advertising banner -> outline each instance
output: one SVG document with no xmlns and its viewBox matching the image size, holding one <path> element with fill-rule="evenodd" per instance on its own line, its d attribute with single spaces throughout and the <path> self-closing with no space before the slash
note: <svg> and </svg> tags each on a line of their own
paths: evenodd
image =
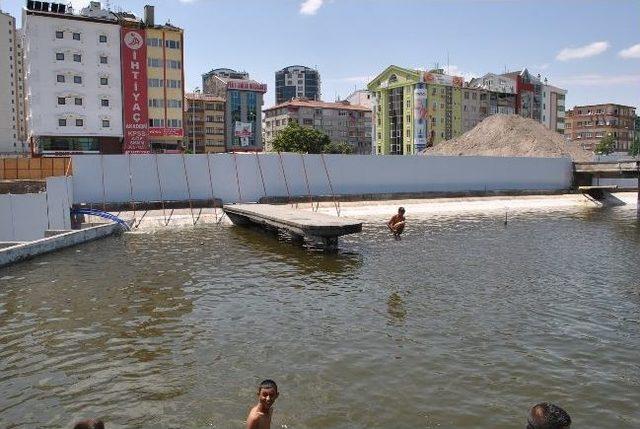
<svg viewBox="0 0 640 429">
<path fill-rule="evenodd" d="M 183 128 L 167 127 L 150 127 L 148 130 L 148 135 L 153 136 L 160 136 L 179 137 L 183 137 L 184 133 Z"/>
<path fill-rule="evenodd" d="M 425 149 L 427 145 L 427 91 L 423 84 L 419 84 L 414 91 L 414 143 L 416 151 L 417 152 Z"/>
<path fill-rule="evenodd" d="M 253 123 L 236 121 L 234 125 L 234 135 L 237 137 L 244 137 L 248 138 L 253 136 L 252 127 Z"/>
<path fill-rule="evenodd" d="M 462 87 L 464 83 L 464 78 L 457 76 L 453 76 L 442 74 L 427 72 L 425 72 L 423 78 L 425 83 L 445 85 L 449 86 Z"/>
<path fill-rule="evenodd" d="M 142 154 L 151 152 L 148 137 L 147 76 L 146 43 L 144 30 L 127 28 L 122 27 L 121 32 L 121 54 L 123 94 L 124 153 Z"/>
<path fill-rule="evenodd" d="M 229 90 L 233 89 L 238 90 L 246 90 L 260 92 L 267 92 L 267 85 L 255 82 L 247 81 L 227 81 L 227 89 Z"/>
</svg>

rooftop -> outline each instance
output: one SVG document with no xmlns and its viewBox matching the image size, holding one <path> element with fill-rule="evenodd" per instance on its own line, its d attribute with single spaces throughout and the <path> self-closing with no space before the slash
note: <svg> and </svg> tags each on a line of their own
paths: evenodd
<svg viewBox="0 0 640 429">
<path fill-rule="evenodd" d="M 301 107 L 342 110 L 363 111 L 371 111 L 371 108 L 365 106 L 349 104 L 348 102 L 328 102 L 304 99 L 294 99 L 269 108 L 264 109 L 265 112 L 280 108 L 289 107 L 299 108 Z"/>
</svg>

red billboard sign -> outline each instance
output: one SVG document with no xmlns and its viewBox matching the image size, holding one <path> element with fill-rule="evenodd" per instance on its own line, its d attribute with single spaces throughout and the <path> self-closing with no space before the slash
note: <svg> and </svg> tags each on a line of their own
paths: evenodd
<svg viewBox="0 0 640 429">
<path fill-rule="evenodd" d="M 121 32 L 121 56 L 123 92 L 124 153 L 151 153 L 148 138 L 148 125 L 146 51 L 145 30 L 126 28 L 122 27 Z"/>
<path fill-rule="evenodd" d="M 150 127 L 148 130 L 148 135 L 153 136 L 168 136 L 183 137 L 184 133 L 183 128 L 167 127 Z"/>
<path fill-rule="evenodd" d="M 267 85 L 259 83 L 247 81 L 232 81 L 227 81 L 227 89 L 244 90 L 254 91 L 259 92 L 267 92 Z"/>
</svg>

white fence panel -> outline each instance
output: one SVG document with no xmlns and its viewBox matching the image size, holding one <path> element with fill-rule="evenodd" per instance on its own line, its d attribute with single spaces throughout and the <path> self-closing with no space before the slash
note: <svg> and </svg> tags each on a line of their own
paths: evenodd
<svg viewBox="0 0 640 429">
<path fill-rule="evenodd" d="M 246 153 L 248 154 L 235 154 L 235 162 L 237 162 L 239 180 L 242 198 L 242 202 L 254 202 L 265 196 L 264 190 L 260 173 L 260 169 L 255 154 Z"/>
<path fill-rule="evenodd" d="M 260 154 L 259 156 L 265 182 L 265 187 L 269 196 L 288 196 L 288 183 L 285 182 L 285 178 L 280 160 L 280 156 L 277 154 Z"/>
<path fill-rule="evenodd" d="M 105 202 L 127 202 L 131 201 L 131 184 L 128 158 L 124 156 L 101 155 L 101 163 L 103 174 L 102 182 L 104 185 L 104 189 L 100 203 Z"/>
<path fill-rule="evenodd" d="M 47 207 L 48 225 L 49 229 L 71 229 L 70 220 L 70 211 L 72 203 L 71 187 L 73 178 L 69 177 L 50 177 L 46 179 L 46 197 Z"/>
<path fill-rule="evenodd" d="M 15 235 L 13 223 L 13 214 L 11 198 L 11 194 L 2 194 L 0 197 L 0 241 L 15 241 Z"/>
<path fill-rule="evenodd" d="M 235 163 L 234 163 L 232 154 L 218 154 L 210 156 L 210 161 L 213 180 L 213 184 L 216 197 L 221 199 L 225 203 L 240 201 L 238 185 L 238 181 L 236 175 Z"/>
<path fill-rule="evenodd" d="M 135 201 L 161 201 L 161 196 L 158 177 L 159 171 L 156 164 L 156 156 L 152 155 L 126 155 L 129 159 L 132 178 L 132 185 L 133 197 Z M 77 162 L 75 156 L 73 162 Z M 76 180 L 76 185 L 79 183 Z"/>
<path fill-rule="evenodd" d="M 42 193 L 33 194 L 10 194 L 0 195 L 0 214 L 2 214 L 3 224 L 0 228 L 0 241 L 29 241 L 43 238 L 45 232 L 48 227 L 46 195 L 43 191 Z"/>
<path fill-rule="evenodd" d="M 102 183 L 101 179 L 102 175 L 100 157 L 98 156 L 72 156 L 72 166 L 73 176 L 77 185 L 74 188 L 74 201 L 78 202 L 93 203 L 97 203 L 102 201 Z"/>
<path fill-rule="evenodd" d="M 192 200 L 208 200 L 212 198 L 211 185 L 211 181 L 209 176 L 208 159 L 207 155 L 185 155 L 184 158 L 186 167 L 188 183 Z"/>
</svg>

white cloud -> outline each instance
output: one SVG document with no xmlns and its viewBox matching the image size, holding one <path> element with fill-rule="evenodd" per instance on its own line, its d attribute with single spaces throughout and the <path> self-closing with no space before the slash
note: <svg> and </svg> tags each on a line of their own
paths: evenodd
<svg viewBox="0 0 640 429">
<path fill-rule="evenodd" d="M 611 86 L 635 84 L 640 84 L 640 74 L 612 75 L 590 74 L 583 75 L 578 75 L 555 79 L 554 81 L 561 85 L 590 86 Z"/>
<path fill-rule="evenodd" d="M 300 14 L 307 15 L 315 15 L 320 7 L 324 4 L 324 0 L 305 0 L 300 6 L 300 11 L 299 9 Z"/>
<path fill-rule="evenodd" d="M 636 58 L 640 58 L 640 43 L 635 45 L 634 45 L 622 50 L 618 53 L 619 56 L 626 59 Z"/>
<path fill-rule="evenodd" d="M 583 46 L 575 48 L 564 48 L 557 54 L 556 59 L 562 61 L 566 61 L 574 59 L 579 59 L 591 57 L 602 53 L 606 51 L 611 45 L 606 41 L 599 41 Z"/>
<path fill-rule="evenodd" d="M 449 65 L 448 68 L 445 65 L 444 69 L 447 74 L 454 76 L 459 76 L 463 77 L 465 81 L 469 81 L 474 78 L 481 76 L 479 74 L 471 71 L 466 71 L 462 69 L 456 65 Z"/>
</svg>

